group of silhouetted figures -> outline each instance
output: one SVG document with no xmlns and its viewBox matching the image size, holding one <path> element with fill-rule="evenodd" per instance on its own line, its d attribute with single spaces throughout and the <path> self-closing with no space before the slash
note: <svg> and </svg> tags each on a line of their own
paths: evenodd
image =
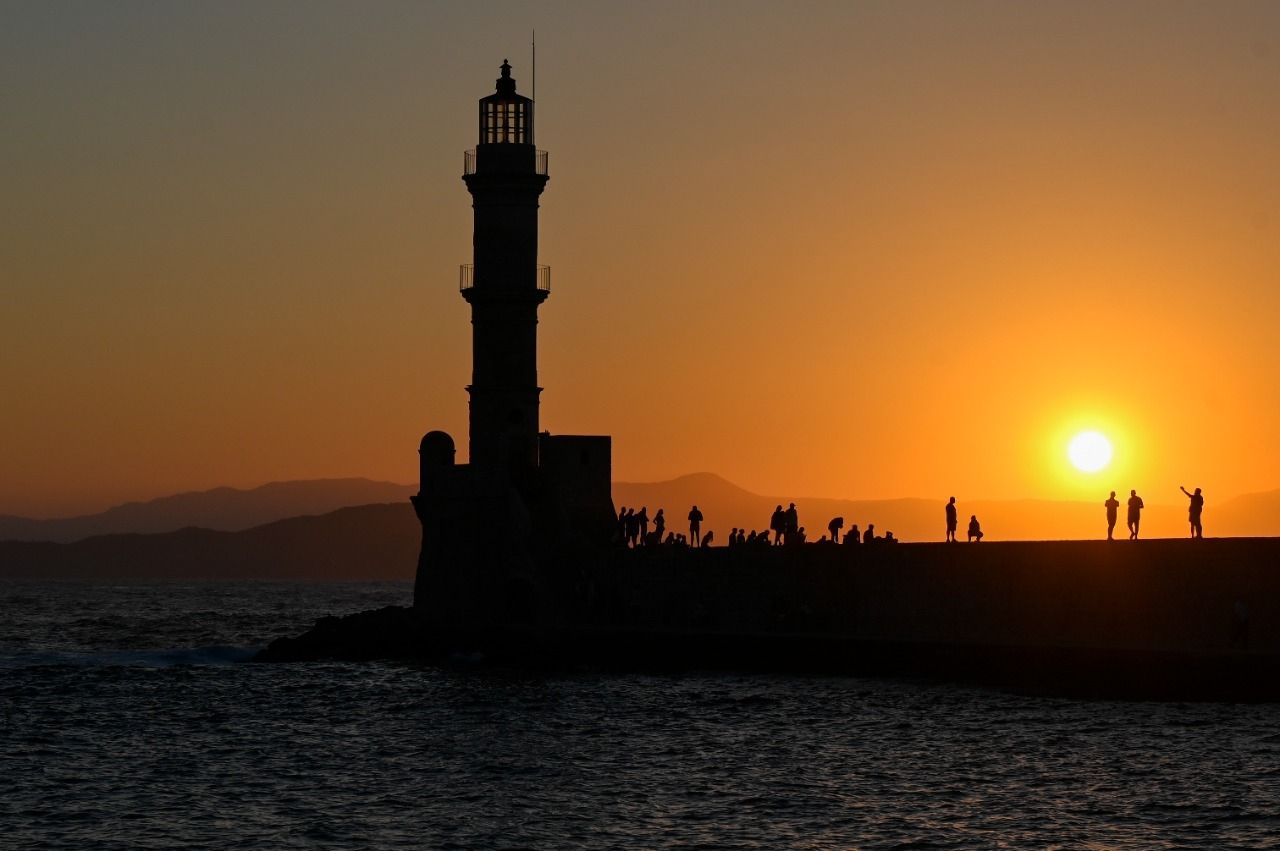
<svg viewBox="0 0 1280 851">
<path fill-rule="evenodd" d="M 958 510 L 956 506 L 956 500 L 953 495 L 945 507 L 946 523 L 946 542 L 953 542 L 957 540 L 956 535 L 958 527 Z M 967 529 L 967 542 L 980 542 L 984 536 L 980 523 L 975 515 L 971 515 Z"/>
<path fill-rule="evenodd" d="M 1201 518 L 1204 504 L 1204 498 L 1200 488 L 1195 488 L 1194 492 L 1188 492 L 1184 486 L 1179 488 L 1189 499 L 1189 523 L 1192 538 L 1203 538 Z M 1141 514 L 1145 506 L 1142 498 L 1132 489 L 1127 504 L 1127 524 L 1130 540 L 1137 540 L 1139 536 Z M 1114 540 L 1114 529 L 1117 523 L 1120 504 L 1116 497 L 1116 491 L 1111 491 L 1108 499 L 1104 502 L 1107 522 L 1107 540 Z M 946 522 L 946 541 L 955 542 L 958 525 L 958 513 L 955 502 L 955 497 L 951 497 L 945 508 Z M 981 541 L 984 535 L 976 515 L 971 515 L 967 532 L 969 541 Z"/>
<path fill-rule="evenodd" d="M 689 534 L 667 531 L 664 509 L 659 508 L 651 521 L 646 506 L 638 509 L 622 507 L 618 513 L 615 540 L 625 547 L 657 546 L 705 548 L 712 544 L 715 532 L 702 533 L 703 514 L 695 504 L 687 515 Z M 793 502 L 785 511 L 779 503 L 772 514 L 768 529 L 760 531 L 732 528 L 726 546 L 737 547 L 769 548 L 776 546 L 798 546 L 807 542 L 806 529 L 799 525 L 798 510 Z M 897 543 L 898 539 L 888 530 L 883 537 L 876 536 L 874 524 L 868 524 L 866 532 L 861 532 L 855 523 L 843 537 L 844 517 L 834 517 L 828 523 L 828 534 L 813 543 L 855 545 L 860 544 Z"/>
<path fill-rule="evenodd" d="M 621 507 L 617 520 L 617 531 L 616 540 L 628 547 L 647 546 L 681 546 L 706 547 L 711 545 L 714 535 L 713 531 L 702 535 L 701 526 L 704 516 L 695 504 L 688 515 L 689 535 L 667 531 L 664 509 L 659 508 L 653 518 L 651 531 L 647 507 L 642 507 L 638 512 L 633 508 Z"/>
<path fill-rule="evenodd" d="M 1198 486 L 1192 493 L 1180 486 L 1180 490 L 1190 499 L 1188 512 L 1191 538 L 1203 538 L 1203 532 L 1201 519 L 1204 503 L 1204 498 Z M 1141 513 L 1145 506 L 1141 497 L 1136 494 L 1136 490 L 1131 490 L 1127 505 L 1127 524 L 1130 540 L 1138 540 L 1141 518 Z M 1104 503 L 1107 521 L 1107 540 L 1114 540 L 1113 532 L 1117 521 L 1120 504 L 1116 497 L 1115 491 L 1111 491 L 1109 497 Z"/>
<path fill-rule="evenodd" d="M 702 533 L 703 514 L 695 504 L 687 515 L 689 535 L 667 531 L 664 510 L 659 507 L 651 522 L 645 506 L 639 510 L 623 507 L 618 514 L 616 540 L 626 547 L 648 546 L 707 547 L 712 544 L 714 532 Z M 805 527 L 801 526 L 795 504 L 791 502 L 786 510 L 777 505 L 770 518 L 768 529 L 760 531 L 733 528 L 728 538 L 727 546 L 760 548 L 803 545 L 807 540 Z M 827 531 L 816 543 L 854 545 L 899 542 L 889 530 L 881 537 L 876 536 L 874 524 L 869 524 L 863 533 L 855 523 L 844 534 L 844 517 L 835 517 L 828 522 Z M 1192 538 L 1203 538 L 1201 519 L 1204 500 L 1200 487 L 1189 493 L 1183 486 L 1182 491 L 1189 499 L 1189 520 Z M 1127 523 L 1130 541 L 1138 539 L 1144 501 L 1132 489 L 1127 504 Z M 954 495 L 945 506 L 946 542 L 957 542 L 958 512 Z M 1120 505 L 1113 490 L 1104 504 L 1107 521 L 1107 540 L 1112 540 Z M 971 515 L 967 527 L 967 542 L 979 542 L 985 537 L 976 515 Z"/>
</svg>

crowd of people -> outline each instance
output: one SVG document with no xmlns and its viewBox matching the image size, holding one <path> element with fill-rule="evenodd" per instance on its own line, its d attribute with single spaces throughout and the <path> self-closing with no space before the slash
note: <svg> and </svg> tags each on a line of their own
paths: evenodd
<svg viewBox="0 0 1280 851">
<path fill-rule="evenodd" d="M 646 506 L 638 509 L 623 507 L 619 513 L 616 540 L 626 547 L 657 546 L 709 547 L 713 542 L 714 532 L 702 533 L 703 513 L 694 504 L 687 516 L 689 533 L 668 531 L 664 510 L 660 507 L 650 521 Z M 770 517 L 767 529 L 748 531 L 734 527 L 729 534 L 727 546 L 761 548 L 802 545 L 808 540 L 805 527 L 801 526 L 795 502 L 784 509 L 778 504 Z M 876 535 L 874 524 L 868 524 L 864 532 L 854 523 L 846 533 L 844 517 L 836 516 L 827 523 L 827 533 L 813 543 L 851 545 L 899 542 L 889 530 L 881 537 Z M 1192 492 L 1181 486 L 1182 491 L 1189 499 L 1188 516 L 1192 538 L 1203 538 L 1202 517 L 1204 498 L 1199 486 Z M 1127 525 L 1130 540 L 1138 540 L 1144 503 L 1135 490 L 1131 490 L 1127 503 Z M 946 528 L 945 542 L 958 541 L 959 514 L 954 495 L 944 507 Z M 1113 540 L 1120 506 L 1114 490 L 1104 504 L 1107 523 L 1107 540 Z M 970 515 L 965 536 L 968 542 L 982 542 L 984 535 L 977 515 Z"/>
<path fill-rule="evenodd" d="M 639 509 L 622 507 L 618 513 L 615 541 L 629 548 L 649 546 L 710 547 L 715 536 L 713 532 L 702 533 L 703 512 L 694 504 L 687 516 L 689 533 L 667 531 L 664 509 L 659 508 L 651 521 L 645 505 Z M 778 546 L 797 546 L 808 542 L 807 530 L 799 524 L 798 510 L 793 502 L 784 510 L 780 503 L 773 512 L 767 529 L 749 531 L 734 527 L 729 534 L 726 547 L 768 548 Z M 860 532 L 856 523 L 843 536 L 844 517 L 834 517 L 827 524 L 828 533 L 813 543 L 854 545 L 898 542 L 892 531 L 886 531 L 883 537 L 876 535 L 874 524 L 868 524 L 866 532 Z"/>
</svg>

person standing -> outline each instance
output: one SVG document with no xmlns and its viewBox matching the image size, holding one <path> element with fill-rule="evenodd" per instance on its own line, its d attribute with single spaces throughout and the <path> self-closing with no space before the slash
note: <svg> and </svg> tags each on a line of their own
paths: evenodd
<svg viewBox="0 0 1280 851">
<path fill-rule="evenodd" d="M 643 506 L 637 515 L 637 519 L 639 534 L 639 541 L 642 546 L 648 543 L 649 524 L 650 520 L 647 513 L 647 506 Z"/>
<path fill-rule="evenodd" d="M 844 525 L 844 517 L 835 517 L 829 522 L 828 529 L 833 543 L 840 543 L 840 533 Z"/>
<path fill-rule="evenodd" d="M 1141 513 L 1144 507 L 1143 500 L 1136 494 L 1136 490 L 1131 489 L 1131 495 L 1128 501 L 1127 523 L 1130 533 L 1130 540 L 1137 540 L 1139 533 Z"/>
<path fill-rule="evenodd" d="M 799 528 L 798 519 L 798 512 L 795 503 L 791 502 L 784 515 L 784 543 L 792 543 L 797 534 Z"/>
<path fill-rule="evenodd" d="M 627 510 L 626 521 L 626 538 L 628 546 L 634 548 L 637 544 L 639 533 L 639 521 L 638 516 L 633 508 Z"/>
<path fill-rule="evenodd" d="M 704 517 L 702 513 L 695 504 L 689 513 L 688 518 L 690 526 L 690 539 L 694 547 L 701 546 L 701 535 L 700 528 Z"/>
<path fill-rule="evenodd" d="M 786 524 L 786 516 L 780 504 L 778 504 L 771 516 L 769 529 L 774 532 L 774 546 L 781 545 L 782 539 Z"/>
<path fill-rule="evenodd" d="M 956 533 L 958 526 L 958 516 L 955 497 L 952 496 L 945 508 L 946 524 L 946 542 L 956 542 Z"/>
<path fill-rule="evenodd" d="M 1201 518 L 1204 503 L 1204 499 L 1200 487 L 1195 488 L 1194 493 L 1189 493 L 1184 487 L 1179 486 L 1183 493 L 1190 498 L 1189 509 L 1189 520 L 1192 539 L 1203 537 Z"/>
<path fill-rule="evenodd" d="M 1107 527 L 1107 541 L 1113 540 L 1113 531 L 1117 521 L 1119 503 L 1116 497 L 1115 491 L 1110 491 L 1110 497 L 1103 503 L 1106 509 Z"/>
</svg>

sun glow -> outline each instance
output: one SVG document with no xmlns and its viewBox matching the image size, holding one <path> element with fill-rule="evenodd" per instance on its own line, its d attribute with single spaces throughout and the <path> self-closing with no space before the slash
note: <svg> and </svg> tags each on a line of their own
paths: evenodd
<svg viewBox="0 0 1280 851">
<path fill-rule="evenodd" d="M 1072 438 L 1067 448 L 1067 455 L 1073 466 L 1081 472 L 1094 473 L 1104 469 L 1112 460 L 1112 447 L 1110 441 L 1099 432 L 1090 430 L 1079 433 Z"/>
</svg>

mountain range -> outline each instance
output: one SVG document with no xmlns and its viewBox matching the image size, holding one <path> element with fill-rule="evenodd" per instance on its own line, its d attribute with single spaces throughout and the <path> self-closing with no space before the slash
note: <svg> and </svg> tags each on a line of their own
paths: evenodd
<svg viewBox="0 0 1280 851">
<path fill-rule="evenodd" d="M 250 489 L 224 487 L 203 491 L 182 493 L 141 502 L 129 502 L 92 515 L 51 519 L 37 519 L 0 515 L 0 540 L 71 542 L 98 535 L 163 533 L 189 527 L 223 531 L 240 531 L 290 517 L 321 514 L 347 507 L 378 503 L 405 502 L 418 487 L 358 478 L 274 482 Z"/>
</svg>

